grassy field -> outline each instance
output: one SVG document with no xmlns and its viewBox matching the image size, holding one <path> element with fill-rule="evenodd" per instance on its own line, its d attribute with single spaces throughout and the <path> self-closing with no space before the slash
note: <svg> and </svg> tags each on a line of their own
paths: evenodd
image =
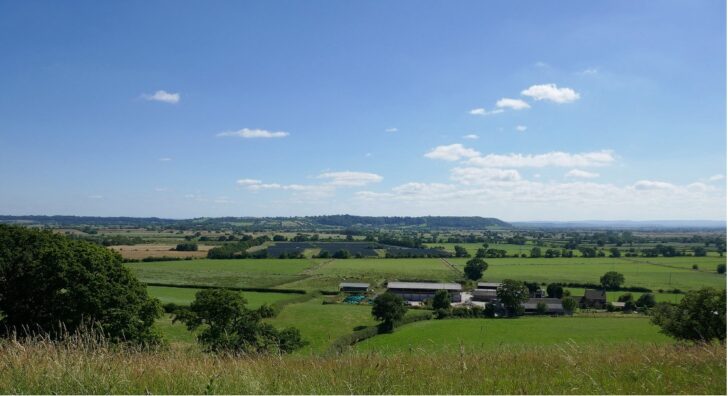
<svg viewBox="0 0 728 396">
<path fill-rule="evenodd" d="M 195 298 L 195 293 L 201 289 L 169 287 L 148 286 L 147 289 L 151 297 L 159 298 L 162 303 L 173 303 L 183 305 L 189 305 Z M 256 308 L 264 304 L 271 304 L 278 301 L 290 299 L 299 295 L 295 294 L 258 292 L 247 292 L 240 292 L 249 304 L 246 305 L 250 308 Z"/>
<path fill-rule="evenodd" d="M 522 345 L 539 345 L 544 346 L 570 342 L 580 345 L 592 344 L 596 345 L 613 344 L 629 342 L 648 343 L 669 343 L 673 340 L 658 332 L 659 328 L 653 325 L 644 317 L 523 317 L 516 319 L 461 319 L 420 321 L 397 328 L 394 333 L 375 336 L 356 345 L 357 351 L 399 352 L 416 350 L 430 352 L 458 350 L 464 348 L 469 351 L 486 350 L 505 345 L 517 346 Z"/>
<path fill-rule="evenodd" d="M 712 272 L 691 270 L 685 258 L 657 258 L 645 259 L 579 258 L 533 259 L 507 258 L 505 259 L 487 259 L 489 267 L 484 276 L 486 280 L 498 281 L 507 278 L 519 280 L 549 283 L 556 282 L 586 282 L 598 284 L 600 276 L 609 271 L 617 271 L 625 275 L 625 286 L 635 286 L 646 287 L 656 291 L 678 288 L 684 290 L 694 289 L 706 286 L 725 287 L 725 276 Z M 692 257 L 692 262 L 705 267 L 714 266 L 722 259 L 711 257 Z M 467 259 L 447 259 L 459 268 L 463 268 Z"/>
<path fill-rule="evenodd" d="M 177 245 L 159 244 L 141 244 L 139 245 L 121 245 L 109 247 L 111 249 L 120 253 L 123 258 L 132 259 L 141 259 L 149 257 L 177 257 L 184 258 L 188 257 L 199 258 L 203 258 L 207 256 L 207 251 L 215 246 L 203 245 L 198 245 L 198 251 L 181 251 L 171 250 Z"/>
<path fill-rule="evenodd" d="M 479 248 L 483 248 L 483 243 L 429 243 L 424 245 L 428 247 L 436 247 L 440 246 L 445 248 L 447 252 L 455 253 L 454 246 L 459 245 L 466 249 L 473 257 Z M 521 254 L 529 254 L 534 245 L 530 244 L 523 245 L 509 244 L 489 244 L 488 249 L 493 249 L 506 250 L 509 257 L 516 253 Z M 543 250 L 547 249 L 542 247 Z"/>
<path fill-rule="evenodd" d="M 104 346 L 90 346 L 80 342 L 55 343 L 37 341 L 25 343 L 9 342 L 0 343 L 0 393 L 5 394 L 472 394 L 726 394 L 726 350 L 724 345 L 692 346 L 629 344 L 606 346 L 567 344 L 556 347 L 496 347 L 488 351 L 470 352 L 380 354 L 374 353 L 333 355 L 329 356 L 239 357 L 205 354 L 191 348 L 174 348 L 158 351 L 142 351 Z"/>
<path fill-rule="evenodd" d="M 656 302 L 666 302 L 677 303 L 681 301 L 684 295 L 683 294 L 665 293 L 651 293 L 655 298 Z M 632 294 L 633 298 L 636 300 L 644 293 L 638 292 L 612 291 L 607 291 L 607 301 L 612 302 L 618 301 L 618 298 L 624 294 L 628 293 Z M 572 296 L 577 297 L 583 296 L 585 288 L 565 288 L 565 290 L 569 290 Z"/>
<path fill-rule="evenodd" d="M 286 260 L 270 259 L 211 260 L 204 259 L 200 260 L 135 263 L 126 264 L 142 282 L 172 284 L 247 287 L 271 287 L 303 278 L 302 272 L 307 269 L 316 265 L 318 261 L 307 259 L 290 259 Z"/>
<path fill-rule="evenodd" d="M 300 330 L 303 338 L 310 344 L 296 353 L 301 354 L 307 354 L 324 352 L 336 338 L 353 332 L 357 326 L 368 326 L 376 324 L 371 314 L 371 307 L 367 306 L 340 304 L 330 304 L 324 305 L 322 298 L 316 298 L 306 302 L 286 306 L 278 316 L 268 321 L 275 326 L 279 328 L 293 326 Z"/>
</svg>

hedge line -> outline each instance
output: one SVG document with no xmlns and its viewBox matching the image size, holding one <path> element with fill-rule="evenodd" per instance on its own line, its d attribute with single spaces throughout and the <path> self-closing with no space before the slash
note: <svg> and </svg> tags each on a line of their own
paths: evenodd
<svg viewBox="0 0 728 396">
<path fill-rule="evenodd" d="M 375 326 L 369 326 L 365 328 L 343 336 L 336 339 L 327 350 L 327 354 L 343 352 L 346 348 L 357 343 L 385 332 L 379 325 Z M 433 315 L 431 311 L 423 311 L 409 316 L 396 323 L 394 327 L 396 328 L 403 325 L 419 321 L 432 319 Z"/>
</svg>

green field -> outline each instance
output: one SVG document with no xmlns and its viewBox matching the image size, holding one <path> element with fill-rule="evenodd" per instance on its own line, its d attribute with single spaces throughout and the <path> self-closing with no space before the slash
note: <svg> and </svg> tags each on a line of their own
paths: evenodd
<svg viewBox="0 0 728 396">
<path fill-rule="evenodd" d="M 195 294 L 202 289 L 170 287 L 148 286 L 147 289 L 151 297 L 157 298 L 163 303 L 173 303 L 181 305 L 189 305 L 195 298 Z M 292 298 L 298 296 L 297 294 L 281 293 L 255 292 L 247 292 L 240 292 L 248 303 L 248 308 L 256 308 L 264 304 L 271 304 L 283 300 Z"/>
<path fill-rule="evenodd" d="M 318 261 L 307 259 L 289 259 L 285 260 L 269 259 L 210 260 L 204 259 L 200 260 L 191 260 L 155 262 L 130 263 L 126 264 L 142 282 L 153 283 L 193 285 L 206 285 L 236 287 L 271 287 L 303 278 L 302 272 L 316 265 Z"/>
<path fill-rule="evenodd" d="M 324 352 L 331 344 L 337 338 L 353 332 L 357 326 L 370 326 L 376 324 L 371 314 L 371 307 L 362 305 L 334 304 L 324 305 L 321 297 L 302 303 L 287 305 L 278 316 L 268 321 L 275 326 L 280 328 L 292 326 L 299 329 L 304 339 L 309 342 L 308 346 L 296 352 L 305 354 L 315 352 Z"/>
<path fill-rule="evenodd" d="M 655 302 L 664 302 L 677 303 L 682 300 L 684 294 L 666 293 L 651 293 L 655 298 Z M 612 302 L 618 301 L 618 298 L 624 294 L 628 293 L 632 294 L 633 298 L 636 300 L 644 293 L 638 292 L 614 291 L 607 291 L 607 301 Z M 572 296 L 576 297 L 580 297 L 584 295 L 584 288 L 565 288 L 565 290 L 569 290 Z"/>
<path fill-rule="evenodd" d="M 455 253 L 454 246 L 461 246 L 466 249 L 471 256 L 474 256 L 479 248 L 483 248 L 483 243 L 429 243 L 425 246 L 432 248 L 437 247 L 444 247 L 447 252 Z M 488 249 L 493 249 L 506 250 L 509 257 L 516 253 L 520 254 L 529 254 L 534 245 L 530 244 L 523 245 L 511 244 L 497 244 L 493 243 L 488 245 Z M 546 247 L 541 247 L 542 251 L 545 251 Z M 574 254 L 580 254 L 577 250 Z"/>
<path fill-rule="evenodd" d="M 668 343 L 673 341 L 658 331 L 658 327 L 651 324 L 646 317 L 633 317 L 524 317 L 516 319 L 460 319 L 420 321 L 397 328 L 394 333 L 375 336 L 356 345 L 357 351 L 402 352 L 407 351 L 430 352 L 458 350 L 462 347 L 469 351 L 485 350 L 503 346 L 521 346 L 536 345 L 545 346 L 570 342 L 580 345 L 591 344 L 609 344 L 633 342 L 646 343 Z"/>
</svg>

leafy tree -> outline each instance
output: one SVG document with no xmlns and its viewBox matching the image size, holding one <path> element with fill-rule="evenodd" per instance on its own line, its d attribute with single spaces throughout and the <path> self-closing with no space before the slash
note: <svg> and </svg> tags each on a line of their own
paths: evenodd
<svg viewBox="0 0 728 396">
<path fill-rule="evenodd" d="M 697 264 L 693 264 L 692 267 L 693 270 L 698 270 L 699 268 Z"/>
<path fill-rule="evenodd" d="M 470 255 L 465 248 L 459 245 L 455 245 L 454 247 L 455 253 L 455 257 L 470 257 Z"/>
<path fill-rule="evenodd" d="M 407 310 L 405 303 L 401 296 L 387 292 L 386 292 L 376 297 L 373 302 L 372 315 L 378 320 L 382 322 L 381 325 L 382 330 L 387 331 L 392 331 L 394 327 L 394 322 L 401 320 L 404 316 Z"/>
<path fill-rule="evenodd" d="M 177 244 L 175 250 L 178 251 L 197 251 L 199 246 L 195 243 L 191 242 L 184 242 L 186 243 L 181 243 Z"/>
<path fill-rule="evenodd" d="M 536 307 L 536 312 L 537 314 L 542 315 L 546 314 L 548 309 L 546 304 L 542 302 L 539 302 Z"/>
<path fill-rule="evenodd" d="M 477 258 L 486 258 L 487 254 L 487 249 L 485 248 L 478 248 L 475 256 Z"/>
<path fill-rule="evenodd" d="M 716 272 L 719 274 L 725 274 L 726 272 L 726 264 L 718 264 L 716 268 Z"/>
<path fill-rule="evenodd" d="M 349 251 L 347 250 L 342 249 L 333 253 L 332 257 L 338 259 L 346 259 L 350 258 L 351 255 Z"/>
<path fill-rule="evenodd" d="M 617 258 L 621 256 L 621 253 L 619 249 L 615 247 L 614 247 L 610 249 L 610 257 Z"/>
<path fill-rule="evenodd" d="M 618 301 L 620 302 L 624 302 L 633 301 L 633 295 L 630 293 L 625 293 L 618 297 Z"/>
<path fill-rule="evenodd" d="M 703 288 L 687 292 L 679 304 L 675 305 L 664 303 L 657 304 L 652 311 L 652 322 L 661 327 L 663 332 L 675 338 L 696 341 L 709 341 L 715 339 L 724 341 L 726 337 L 726 291 L 712 288 Z"/>
<path fill-rule="evenodd" d="M 703 247 L 697 247 L 693 249 L 693 252 L 694 256 L 702 257 L 707 255 L 707 252 L 705 248 Z"/>
<path fill-rule="evenodd" d="M 653 294 L 649 293 L 644 293 L 637 299 L 636 304 L 638 307 L 651 308 L 655 306 L 656 302 Z"/>
<path fill-rule="evenodd" d="M 267 323 L 261 322 L 265 318 L 272 317 L 274 313 L 272 309 L 265 305 L 255 310 L 251 310 L 246 307 L 247 302 L 239 292 L 223 289 L 205 289 L 196 293 L 196 297 L 188 309 L 181 310 L 176 313 L 174 320 L 183 322 L 190 331 L 203 327 L 198 337 L 198 341 L 210 351 L 231 351 L 239 353 L 263 353 L 267 352 L 282 353 L 288 353 L 305 345 L 298 330 L 294 328 L 279 330 Z"/>
<path fill-rule="evenodd" d="M 500 287 L 497 290 L 497 296 L 506 309 L 509 316 L 514 316 L 522 314 L 523 310 L 522 303 L 528 300 L 529 296 L 529 291 L 523 282 L 509 279 L 507 279 L 502 282 Z"/>
<path fill-rule="evenodd" d="M 442 309 L 446 309 L 450 308 L 451 298 L 449 293 L 445 290 L 438 290 L 435 294 L 432 301 L 432 305 L 433 309 L 437 310 Z"/>
<path fill-rule="evenodd" d="M 577 307 L 577 303 L 575 299 L 571 297 L 564 297 L 562 300 L 562 304 L 564 309 L 567 313 L 572 314 L 576 308 Z"/>
<path fill-rule="evenodd" d="M 275 241 L 285 241 L 288 239 L 283 235 L 281 235 L 277 234 L 273 236 L 272 240 Z"/>
<path fill-rule="evenodd" d="M 548 297 L 553 298 L 557 298 L 561 299 L 563 296 L 564 292 L 563 287 L 559 284 L 553 283 L 548 285 L 546 290 Z"/>
<path fill-rule="evenodd" d="M 52 337 L 61 337 L 59 325 L 69 332 L 74 332 L 84 325 L 92 324 L 106 336 L 115 341 L 123 340 L 146 343 L 158 341 L 159 337 L 152 330 L 153 323 L 161 314 L 161 305 L 158 300 L 149 297 L 145 288 L 122 263 L 121 255 L 112 251 L 85 241 L 75 240 L 54 233 L 15 226 L 0 225 L 0 304 L 0 311 L 4 316 L 0 322 L 0 332 L 20 331 L 24 328 L 45 332 Z"/>
<path fill-rule="evenodd" d="M 624 283 L 625 279 L 623 274 L 613 271 L 609 271 L 600 278 L 600 282 L 602 286 L 606 289 L 612 290 L 617 289 Z"/>
<path fill-rule="evenodd" d="M 539 247 L 535 247 L 531 249 L 530 253 L 530 257 L 533 258 L 540 258 L 542 255 L 541 249 Z"/>
<path fill-rule="evenodd" d="M 487 270 L 488 265 L 485 261 L 480 258 L 473 258 L 467 262 L 464 271 L 466 277 L 471 280 L 476 281 L 482 278 L 483 272 Z"/>
</svg>

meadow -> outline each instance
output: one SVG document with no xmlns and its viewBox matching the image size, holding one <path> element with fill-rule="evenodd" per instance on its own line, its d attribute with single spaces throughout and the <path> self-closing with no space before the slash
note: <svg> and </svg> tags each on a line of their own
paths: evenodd
<svg viewBox="0 0 728 396">
<path fill-rule="evenodd" d="M 150 296 L 157 298 L 163 303 L 172 303 L 180 305 L 188 305 L 195 299 L 195 295 L 200 289 L 158 286 L 146 286 Z M 294 298 L 298 295 L 294 294 L 269 292 L 253 292 L 245 291 L 240 293 L 246 299 L 248 308 L 256 308 L 264 304 L 271 304 L 288 299 Z"/>
<path fill-rule="evenodd" d="M 424 353 L 444 352 L 450 350 L 483 351 L 505 346 L 545 346 L 572 343 L 576 345 L 591 345 L 622 344 L 632 342 L 651 344 L 672 343 L 671 339 L 659 332 L 659 328 L 651 324 L 648 318 L 642 316 L 626 317 L 621 315 L 608 317 L 526 317 L 515 319 L 454 319 L 421 321 L 398 327 L 394 333 L 379 335 L 356 344 L 355 349 L 362 352 L 375 351 L 382 353 L 411 352 Z"/>
</svg>

